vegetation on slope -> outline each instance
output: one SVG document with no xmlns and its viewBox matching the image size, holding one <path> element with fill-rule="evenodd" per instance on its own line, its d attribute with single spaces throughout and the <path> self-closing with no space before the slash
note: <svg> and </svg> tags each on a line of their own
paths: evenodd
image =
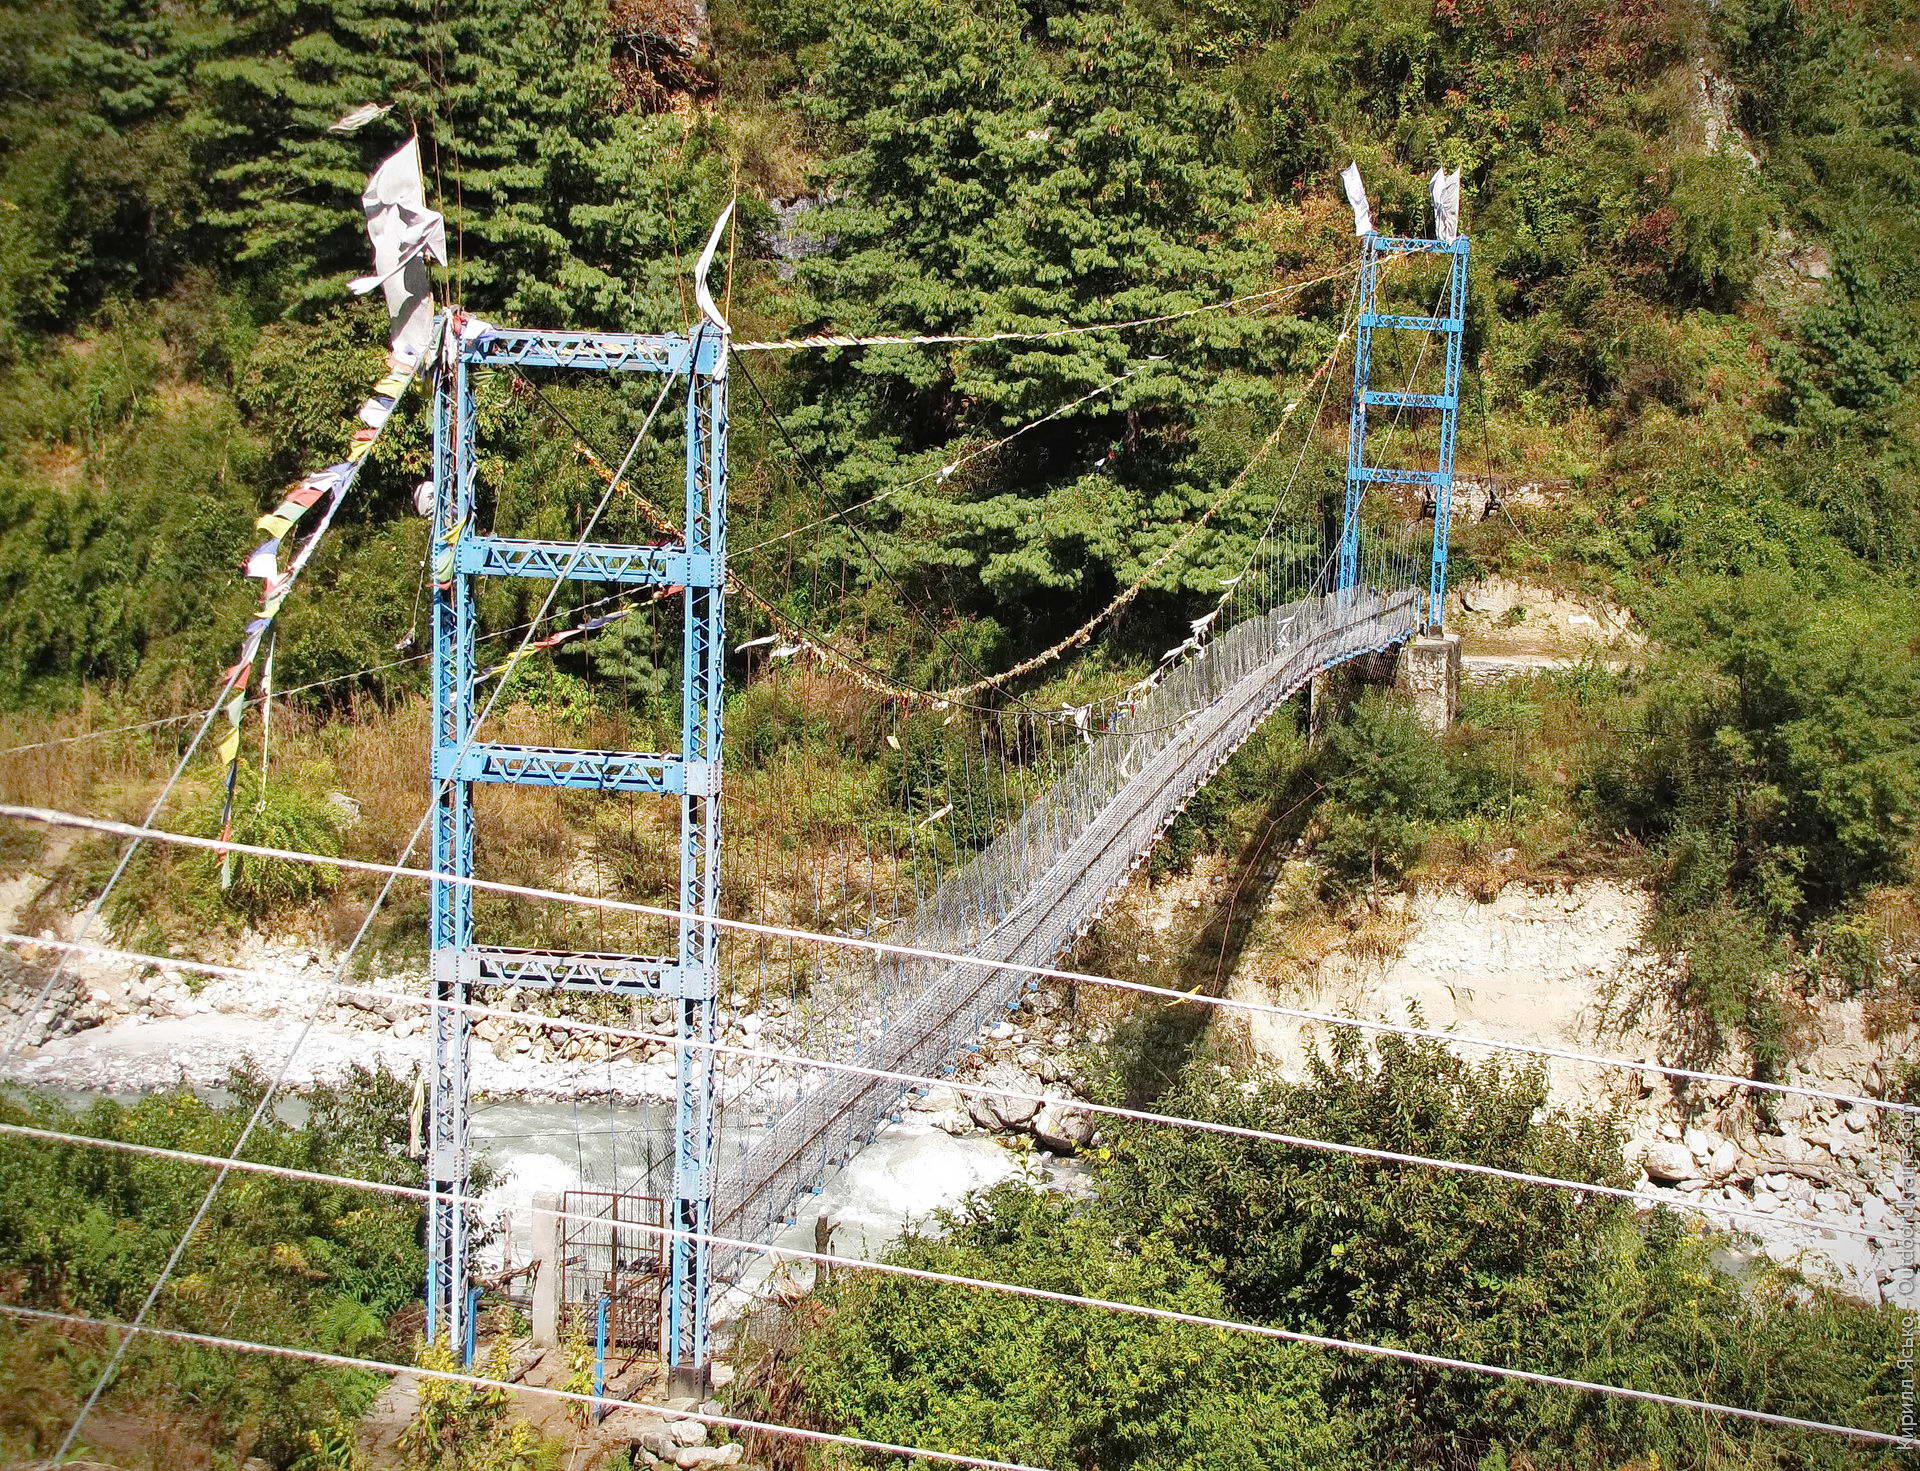
<svg viewBox="0 0 1920 1471">
<path fill-rule="evenodd" d="M 406 1333 L 398 1324 L 416 1300 L 424 1268 L 419 1210 L 362 1192 L 241 1173 L 227 1179 L 183 1255 L 151 1320 L 165 1326 L 360 1357 L 405 1357 Z M 0 1280 L 7 1298 L 36 1308 L 125 1321 L 134 1318 L 213 1177 L 211 1168 L 72 1145 L 14 1140 L 0 1151 Z M 162 1464 L 243 1466 L 252 1456 L 286 1467 L 310 1451 L 309 1432 L 340 1418 L 357 1419 L 385 1383 L 384 1376 L 142 1338 L 129 1349 L 124 1368 L 79 1444 L 113 1448 L 145 1446 Z M 253 1161 L 392 1183 L 417 1183 L 417 1165 L 405 1156 L 408 1084 L 387 1074 L 358 1072 L 342 1083 L 308 1091 L 301 1126 L 267 1117 L 250 1136 L 247 1157 Z M 113 1349 L 110 1338 L 0 1319 L 0 1451 L 11 1459 L 51 1456 Z M 123 1104 L 101 1100 L 73 1109 L 43 1095 L 14 1091 L 0 1101 L 4 1121 L 216 1156 L 229 1152 L 265 1086 L 260 1078 L 236 1077 L 227 1100 L 215 1103 L 179 1089 Z"/>
<path fill-rule="evenodd" d="M 1711 1241 L 1671 1218 L 1643 1222 L 1623 1207 L 1518 1185 L 1144 1125 L 1121 1127 L 1094 1157 L 1089 1198 L 1005 1184 L 891 1257 L 914 1266 L 1868 1426 L 1889 1424 L 1896 1386 L 1896 1311 L 1866 1311 L 1769 1270 L 1739 1280 L 1713 1265 Z M 1648 1405 L 923 1282 L 854 1273 L 802 1308 L 758 1380 L 760 1394 L 803 1406 L 830 1428 L 1052 1466 L 1124 1468 L 1364 1467 L 1863 1467 L 1877 1461 L 1844 1441 Z M 1469 1064 L 1437 1044 L 1388 1040 L 1373 1048 L 1348 1039 L 1295 1084 L 1265 1080 L 1201 1056 L 1163 1103 L 1183 1115 L 1385 1149 L 1423 1150 L 1516 1171 L 1626 1173 L 1606 1124 L 1551 1111 L 1539 1075 L 1501 1063 Z"/>
<path fill-rule="evenodd" d="M 1323 277 L 1352 259 L 1333 173 L 1359 158 L 1383 220 L 1418 227 L 1432 167 L 1465 169 L 1475 262 L 1463 471 L 1545 484 L 1544 502 L 1459 531 L 1460 571 L 1511 570 L 1614 595 L 1641 614 L 1661 653 L 1625 677 L 1589 670 L 1473 706 L 1443 747 L 1372 699 L 1310 759 L 1281 735 L 1248 756 L 1175 837 L 1189 849 L 1289 815 L 1336 899 L 1511 847 L 1536 871 L 1627 861 L 1650 869 L 1700 1014 L 1778 1062 L 1788 992 L 1822 966 L 1897 999 L 1881 922 L 1908 883 L 1920 800 L 1915 375 L 1920 359 L 1920 76 L 1906 1 L 1420 0 L 893 0 L 715 5 L 713 51 L 646 70 L 670 7 L 596 0 L 11 0 L 0 15 L 0 696 L 18 740 L 176 712 L 205 694 L 251 599 L 233 566 L 274 484 L 337 453 L 383 336 L 377 307 L 344 296 L 365 255 L 353 204 L 367 167 L 415 126 L 460 247 L 452 288 L 481 314 L 570 325 L 666 327 L 686 321 L 685 265 L 730 190 L 745 201 L 730 306 L 743 333 L 833 326 L 967 332 L 1156 314 Z M 1208 315 L 1119 335 L 758 361 L 735 401 L 736 547 L 746 547 L 949 464 L 956 454 L 1137 367 L 1124 384 L 999 451 L 741 563 L 783 605 L 919 681 L 1040 648 L 1132 580 L 1238 469 L 1335 340 L 1343 293 L 1329 281 L 1271 314 Z M 1665 1384 L 1682 1368 L 1727 1397 L 1871 1416 L 1879 1319 L 1765 1286 L 1741 1297 L 1686 1240 L 1596 1212 L 1549 1241 L 1495 1193 L 1346 1179 L 1325 1163 L 1181 1154 L 1178 1178 L 1123 1142 L 1089 1208 L 1003 1196 L 918 1255 L 1020 1273 L 1070 1247 L 1085 1287 L 1592 1368 Z M 937 1321 L 912 1291 L 848 1285 L 803 1361 L 823 1416 L 1125 1466 L 1268 1456 L 1272 1425 L 1304 1462 L 1458 1452 L 1575 1465 L 1654 1457 L 1813 1466 L 1841 1452 L 1731 1429 L 1704 1443 L 1664 1415 L 1402 1376 L 1407 1372 L 1086 1324 L 1082 1364 L 1047 1349 L 1063 1318 L 971 1299 Z M 401 416 L 280 638 L 281 685 L 341 677 L 287 721 L 255 830 L 388 857 L 418 816 L 424 784 L 391 753 L 423 748 L 417 644 L 425 530 L 406 508 L 427 461 L 420 418 Z M 860 836 L 899 774 L 866 701 L 791 669 L 734 696 L 733 822 L 771 845 L 760 899 Z M 508 728 L 591 745 L 641 744 L 671 718 L 672 642 L 639 618 L 570 644 L 511 688 Z M 1341 482 L 1337 412 L 1290 462 L 1262 465 L 1189 556 L 1171 560 L 1098 657 L 1130 670 L 1174 641 L 1286 492 L 1286 520 L 1312 524 Z M 1386 1085 L 1371 1059 L 1340 1057 L 1320 1098 L 1272 1088 L 1218 1106 L 1431 1145 L 1484 1088 L 1502 1158 L 1594 1147 L 1579 1125 L 1531 1121 L 1528 1084 L 1401 1058 L 1426 1096 L 1392 1128 L 1360 1110 Z M 483 387 L 484 479 L 501 530 L 560 535 L 599 493 L 543 403 L 493 381 Z M 197 867 L 163 858 L 136 875 L 122 930 L 293 920 L 350 930 L 364 886 L 261 867 L 210 910 Z M 612 893 L 652 893 L 648 819 L 611 823 L 560 803 L 482 857 L 505 877 L 557 881 L 588 856 Z M 131 809 L 177 749 L 168 730 L 4 759 L 9 794 Z M 397 1302 L 358 1244 L 319 1278 L 269 1275 L 261 1311 L 342 1343 Z M 206 1412 L 284 1463 L 297 1421 L 357 1405 L 357 1382 L 317 1378 L 299 1403 L 269 1397 L 265 1367 Z M 137 1232 L 41 1243 L 21 1213 L 9 1263 L 145 1261 Z M 602 451 L 638 426 L 645 402 L 597 384 L 553 395 Z M 1398 1285 L 1409 1239 L 1467 1242 L 1428 1295 L 1443 1319 L 1413 1322 Z M 111 1177 L 7 1155 L 82 1221 L 98 1221 Z M 87 1267 L 46 1298 L 120 1312 L 139 1274 Z M 1248 1211 L 1245 1257 L 1202 1229 L 1223 1201 L 1186 1183 L 1215 1169 Z M 502 584 L 483 595 L 489 629 L 528 617 L 536 591 Z M 639 459 L 641 488 L 670 502 L 678 460 L 664 443 Z M 1043 1392 L 1086 1413 L 1017 1423 L 999 1407 Z M 397 108 L 363 134 L 328 134 L 331 119 L 372 99 Z M 82 899 L 103 850 L 83 845 L 56 901 Z M 1008 1358 L 982 1363 L 948 1328 L 1003 1337 Z M 270 1247 L 235 1219 L 234 1275 Z M 324 802 L 337 788 L 365 798 L 357 827 Z M 603 531 L 648 540 L 646 522 L 622 508 Z M 318 1205 L 300 1240 L 349 1230 Z M 883 1380 L 909 1346 L 927 1377 Z M 763 420 L 763 390 L 804 458 Z M 217 1136 L 216 1113 L 164 1137 Z"/>
</svg>

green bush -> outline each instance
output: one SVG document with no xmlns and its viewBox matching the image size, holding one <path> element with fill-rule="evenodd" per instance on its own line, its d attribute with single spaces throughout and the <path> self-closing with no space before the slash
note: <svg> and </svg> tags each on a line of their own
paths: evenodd
<svg viewBox="0 0 1920 1471">
<path fill-rule="evenodd" d="M 1374 691 L 1357 701 L 1345 720 L 1330 731 L 1319 766 L 1324 797 L 1308 836 L 1336 894 L 1403 877 L 1441 824 L 1477 814 L 1506 810 L 1521 782 L 1497 737 L 1465 726 L 1441 740 L 1421 724 L 1406 700 Z"/>
<path fill-rule="evenodd" d="M 360 1356 L 395 1358 L 405 1353 L 387 1323 L 417 1296 L 424 1271 L 421 1212 L 411 1204 L 367 1193 L 238 1173 L 227 1179 L 177 1266 L 153 1316 L 158 1325 Z M 89 1316 L 129 1319 L 136 1313 L 212 1177 L 208 1168 L 70 1145 L 14 1140 L 0 1150 L 0 1274 L 10 1301 Z M 142 1339 L 86 1436 L 142 1425 L 161 1443 L 220 1446 L 237 1466 L 253 1454 L 284 1466 L 307 1448 L 306 1431 L 338 1415 L 358 1417 L 385 1383 L 384 1376 Z M 418 1167 L 405 1157 L 409 1084 L 387 1073 L 356 1070 L 345 1082 L 311 1091 L 300 1127 L 269 1117 L 252 1133 L 248 1159 L 386 1182 L 416 1183 Z M 263 1079 L 240 1076 L 229 1084 L 230 1102 L 214 1103 L 181 1089 L 128 1104 L 99 1100 L 79 1109 L 21 1090 L 0 1096 L 0 1117 L 9 1122 L 221 1156 L 228 1151 L 263 1089 Z M 33 1374 L 0 1392 L 0 1450 L 24 1458 L 51 1453 L 100 1365 L 95 1343 L 9 1320 L 0 1324 L 0 1346 L 25 1348 L 26 1363 L 0 1355 L 0 1372 Z"/>
<path fill-rule="evenodd" d="M 298 775 L 283 774 L 265 779 L 242 756 L 232 807 L 232 834 L 234 842 L 335 857 L 341 853 L 342 814 L 321 795 L 303 788 Z M 233 853 L 224 858 L 212 853 L 195 863 L 189 883 L 216 888 L 219 904 L 250 921 L 302 907 L 329 893 L 339 879 L 339 870 L 319 864 Z M 206 836 L 219 835 L 220 798 L 217 789 L 195 810 L 192 827 Z"/>
<path fill-rule="evenodd" d="M 1908 847 L 1920 822 L 1920 618 L 1906 589 L 1806 591 L 1783 576 L 1755 575 L 1677 588 L 1659 630 L 1674 654 L 1654 673 L 1632 727 L 1594 776 L 1592 792 L 1601 814 L 1661 850 L 1668 859 L 1671 903 L 1679 909 L 1703 908 L 1729 894 L 1776 928 L 1796 925 L 1844 907 L 1873 885 L 1905 878 Z"/>
<path fill-rule="evenodd" d="M 915 1267 L 1145 1304 L 1866 1426 L 1886 1424 L 1895 1399 L 1896 1312 L 1865 1309 L 1770 1270 L 1735 1279 L 1713 1265 L 1715 1243 L 1667 1217 L 1640 1219 L 1622 1204 L 1510 1182 L 1161 1126 L 1119 1124 L 1091 1154 L 1091 1193 L 1083 1199 L 1007 1184 L 901 1246 L 891 1259 Z M 847 1278 L 791 1327 L 795 1341 L 780 1367 L 822 1427 L 1054 1466 L 1415 1468 L 1532 1465 L 1603 1471 L 1634 1463 L 1703 1471 L 1854 1468 L 1862 1463 L 1848 1442 L 1463 1373 L 1131 1320 L 1102 1311 L 864 1274 Z M 1551 1110 L 1539 1071 L 1465 1061 L 1437 1043 L 1389 1040 L 1371 1048 L 1344 1034 L 1293 1082 L 1235 1074 L 1202 1057 L 1163 1105 L 1172 1111 L 1225 1124 L 1609 1183 L 1627 1179 L 1612 1124 Z"/>
</svg>

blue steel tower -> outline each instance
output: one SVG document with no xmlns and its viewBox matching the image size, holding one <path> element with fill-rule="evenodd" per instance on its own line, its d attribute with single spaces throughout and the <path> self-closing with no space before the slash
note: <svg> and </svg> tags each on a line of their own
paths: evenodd
<svg viewBox="0 0 1920 1471">
<path fill-rule="evenodd" d="M 1431 488 L 1435 510 L 1432 564 L 1424 622 L 1429 629 L 1440 626 L 1445 600 L 1456 437 L 1468 279 L 1469 243 L 1464 235 L 1451 240 L 1381 236 L 1371 232 L 1363 236 L 1345 500 L 1339 553 L 1338 586 L 1343 590 L 1355 586 L 1359 576 L 1360 516 L 1366 486 L 1372 483 L 1416 484 Z M 1377 329 L 1439 333 L 1444 341 L 1444 381 L 1440 394 L 1377 390 L 1371 387 L 1372 335 Z M 1377 466 L 1367 463 L 1368 411 L 1374 408 L 1437 411 L 1440 417 L 1440 447 L 1436 469 Z M 1377 288 L 1382 265 L 1394 255 L 1435 253 L 1450 257 L 1442 315 L 1437 317 L 1385 314 L 1378 312 Z"/>
<path fill-rule="evenodd" d="M 474 934 L 472 888 L 452 881 L 432 884 L 430 989 L 435 1000 L 464 1004 L 479 987 L 526 987 L 671 998 L 682 1042 L 711 1042 L 715 1037 L 722 727 L 726 502 L 728 333 L 716 310 L 689 336 L 493 328 L 450 313 L 436 384 L 434 431 L 433 868 L 450 879 L 473 876 L 475 782 L 657 795 L 680 803 L 678 938 L 672 956 L 554 953 L 479 943 Z M 474 371 L 478 369 L 553 369 L 678 375 L 686 380 L 684 534 L 678 545 L 626 545 L 507 539 L 477 532 Z M 475 728 L 474 577 L 556 579 L 680 589 L 684 615 L 681 739 L 678 753 L 646 753 L 518 746 L 479 740 Z M 429 1192 L 427 1336 L 460 1351 L 470 1334 L 467 1190 L 469 1171 L 469 1014 L 444 1005 L 433 1009 L 426 1174 Z M 701 1237 L 710 1232 L 714 1131 L 714 1067 L 712 1050 L 682 1045 L 679 1050 L 669 1225 Z M 664 1344 L 669 1365 L 681 1373 L 702 1373 L 707 1359 L 709 1247 L 682 1234 L 669 1239 Z"/>
</svg>

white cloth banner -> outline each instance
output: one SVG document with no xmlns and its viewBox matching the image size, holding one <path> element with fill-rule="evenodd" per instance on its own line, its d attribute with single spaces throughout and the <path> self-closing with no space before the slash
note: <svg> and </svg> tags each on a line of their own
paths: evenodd
<svg viewBox="0 0 1920 1471">
<path fill-rule="evenodd" d="M 1457 240 L 1459 231 L 1461 174 L 1459 170 L 1449 172 L 1443 169 L 1435 171 L 1431 181 L 1431 195 L 1433 204 L 1436 237 L 1447 244 Z"/>
<path fill-rule="evenodd" d="M 1356 235 L 1363 237 L 1373 232 L 1369 202 L 1357 163 L 1350 163 L 1341 173 L 1341 181 L 1348 201 L 1352 210 Z"/>
<path fill-rule="evenodd" d="M 391 341 L 395 350 L 408 350 L 417 358 L 429 345 L 433 315 L 427 260 L 447 264 L 444 218 L 426 205 L 417 136 L 383 161 L 372 175 L 361 198 L 374 254 L 374 274 L 351 283 L 356 293 L 383 287 L 392 322 Z"/>
</svg>

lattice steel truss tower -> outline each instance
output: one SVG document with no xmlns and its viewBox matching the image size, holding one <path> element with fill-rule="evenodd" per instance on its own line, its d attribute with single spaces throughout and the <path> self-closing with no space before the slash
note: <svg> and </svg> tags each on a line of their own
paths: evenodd
<svg viewBox="0 0 1920 1471">
<path fill-rule="evenodd" d="M 1338 586 L 1344 590 L 1358 583 L 1362 503 L 1369 483 L 1412 484 L 1430 488 L 1434 506 L 1432 563 L 1424 622 L 1430 629 L 1439 627 L 1444 609 L 1454 476 L 1454 461 L 1468 283 L 1469 241 L 1464 235 L 1450 240 L 1383 236 L 1371 232 L 1363 236 L 1345 500 L 1339 555 Z M 1375 390 L 1371 385 L 1372 338 L 1376 330 L 1437 332 L 1444 342 L 1444 379 L 1441 393 Z M 1379 408 L 1439 412 L 1440 446 L 1435 469 L 1378 466 L 1367 463 L 1369 410 Z M 1382 267 L 1392 256 L 1435 253 L 1450 257 L 1442 314 L 1438 317 L 1385 314 L 1378 311 L 1378 285 Z"/>
<path fill-rule="evenodd" d="M 474 932 L 472 888 L 445 880 L 433 883 L 430 924 L 432 995 L 440 1000 L 465 1003 L 478 987 L 527 987 L 672 998 L 681 1040 L 712 1042 L 715 1032 L 719 860 L 724 628 L 728 339 L 723 325 L 703 325 L 690 336 L 496 329 L 450 313 L 436 379 L 434 431 L 433 868 L 437 875 L 472 877 L 474 845 L 473 784 L 494 783 L 660 795 L 680 804 L 678 944 L 673 956 L 551 953 L 479 943 Z M 476 532 L 475 371 L 486 368 L 672 374 L 686 379 L 684 540 L 674 545 L 577 544 L 501 538 Z M 684 613 L 681 750 L 665 754 L 527 747 L 480 740 L 475 729 L 474 578 L 490 576 L 681 588 Z M 429 1191 L 427 1335 L 461 1351 L 469 1337 L 468 1211 L 457 1202 L 469 1181 L 469 1015 L 437 1006 L 432 1021 L 426 1177 Z M 702 1236 L 709 1232 L 714 1142 L 714 1063 L 710 1049 L 679 1048 L 670 1225 Z M 670 1238 L 665 1345 L 671 1367 L 698 1371 L 707 1360 L 709 1249 L 704 1241 Z"/>
</svg>

